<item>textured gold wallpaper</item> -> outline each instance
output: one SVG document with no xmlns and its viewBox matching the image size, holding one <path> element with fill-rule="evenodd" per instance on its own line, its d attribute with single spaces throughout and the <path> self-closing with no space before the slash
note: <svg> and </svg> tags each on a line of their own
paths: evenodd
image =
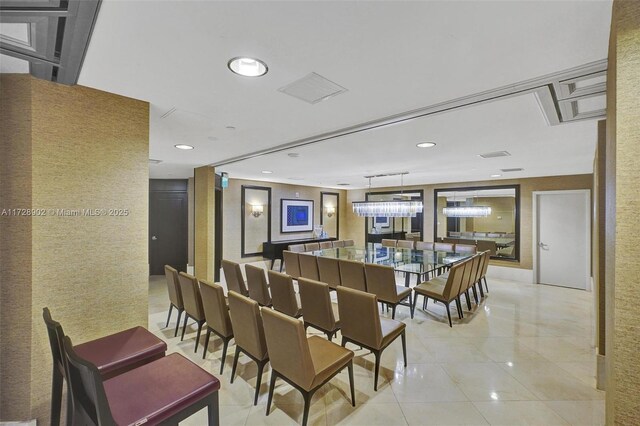
<svg viewBox="0 0 640 426">
<path fill-rule="evenodd" d="M 31 79 L 31 176 L 14 175 L 10 178 L 31 192 L 31 206 L 14 206 L 35 208 L 46 214 L 31 218 L 30 235 L 26 234 L 15 244 L 31 248 L 30 292 L 20 295 L 20 300 L 2 300 L 3 315 L 18 315 L 25 305 L 30 305 L 26 325 L 31 327 L 31 333 L 18 337 L 2 335 L 2 346 L 9 345 L 23 358 L 15 371 L 9 371 L 9 379 L 20 371 L 22 387 L 30 384 L 29 415 L 44 423 L 48 419 L 50 391 L 51 357 L 42 316 L 42 307 L 48 306 L 74 342 L 78 343 L 137 325 L 147 326 L 148 316 L 148 153 L 149 107 L 147 103 L 79 86 L 70 87 L 22 76 L 18 79 Z M 24 365 L 30 365 L 28 373 L 24 375 Z"/>
</svg>

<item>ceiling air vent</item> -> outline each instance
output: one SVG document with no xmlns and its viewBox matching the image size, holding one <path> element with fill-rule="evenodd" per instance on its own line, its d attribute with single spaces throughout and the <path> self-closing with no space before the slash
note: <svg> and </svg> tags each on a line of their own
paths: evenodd
<svg viewBox="0 0 640 426">
<path fill-rule="evenodd" d="M 505 169 L 499 169 L 504 173 L 515 172 L 519 172 L 525 170 L 522 168 L 507 168 Z"/>
<path fill-rule="evenodd" d="M 347 91 L 347 89 L 327 79 L 316 73 L 312 72 L 306 76 L 285 86 L 277 90 L 311 104 L 315 104 L 319 102 Z"/>
<path fill-rule="evenodd" d="M 479 154 L 479 156 L 486 159 L 489 158 L 493 158 L 510 156 L 511 155 L 509 152 L 505 151 L 498 151 L 494 152 L 487 153 L 481 154 Z"/>
</svg>

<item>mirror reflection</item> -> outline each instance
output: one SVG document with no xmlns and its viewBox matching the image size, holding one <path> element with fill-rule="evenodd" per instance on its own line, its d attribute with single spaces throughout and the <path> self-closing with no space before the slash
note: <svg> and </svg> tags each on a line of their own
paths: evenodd
<svg viewBox="0 0 640 426">
<path fill-rule="evenodd" d="M 366 217 L 366 242 L 379 243 L 384 239 L 407 240 L 422 241 L 423 229 L 423 213 L 417 213 L 415 217 Z M 423 201 L 423 191 L 395 192 L 374 192 L 366 194 L 366 201 Z"/>
</svg>

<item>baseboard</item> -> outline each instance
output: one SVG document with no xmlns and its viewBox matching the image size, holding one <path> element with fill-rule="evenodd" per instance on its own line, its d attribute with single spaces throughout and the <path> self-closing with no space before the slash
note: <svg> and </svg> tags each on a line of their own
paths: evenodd
<svg viewBox="0 0 640 426">
<path fill-rule="evenodd" d="M 606 362 L 605 364 L 606 359 L 605 355 L 597 354 L 596 379 L 596 388 L 599 390 L 606 390 Z"/>
<path fill-rule="evenodd" d="M 528 269 L 514 268 L 491 265 L 489 265 L 487 272 L 487 278 L 492 279 L 490 278 L 502 279 L 512 281 L 520 282 L 529 284 L 533 282 L 533 269 Z"/>
</svg>

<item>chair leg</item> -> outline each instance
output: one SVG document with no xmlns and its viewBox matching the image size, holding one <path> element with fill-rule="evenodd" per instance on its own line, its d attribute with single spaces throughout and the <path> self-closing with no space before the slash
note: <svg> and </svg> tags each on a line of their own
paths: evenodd
<svg viewBox="0 0 640 426">
<path fill-rule="evenodd" d="M 185 333 L 188 318 L 188 314 L 185 312 L 184 320 L 183 325 L 182 333 L 181 337 L 181 341 L 183 341 Z"/>
<path fill-rule="evenodd" d="M 412 298 L 410 294 L 408 300 L 409 301 L 410 313 L 410 318 L 412 319 L 414 318 L 415 304 L 415 300 L 413 299 Z"/>
<path fill-rule="evenodd" d="M 455 300 L 456 305 L 458 313 L 459 319 L 465 318 L 464 317 L 462 311 L 461 305 L 461 301 L 459 295 Z"/>
<path fill-rule="evenodd" d="M 374 386 L 374 391 L 377 391 L 378 379 L 380 363 L 381 353 L 377 351 L 375 353 L 374 351 L 375 357 L 375 367 Z"/>
<path fill-rule="evenodd" d="M 183 311 L 183 310 L 178 309 L 178 318 L 176 324 L 174 335 L 174 337 L 177 337 L 180 322 Z"/>
<path fill-rule="evenodd" d="M 403 350 L 404 366 L 406 369 L 407 365 L 407 360 L 406 341 L 406 335 L 404 330 L 401 335 L 402 345 Z"/>
<path fill-rule="evenodd" d="M 223 351 L 222 355 L 221 362 L 220 374 L 222 374 L 226 359 L 227 350 L 229 341 L 230 341 L 230 338 L 228 338 L 224 340 L 223 347 Z"/>
<path fill-rule="evenodd" d="M 464 291 L 466 292 L 465 293 L 466 303 L 469 311 L 471 311 L 472 308 L 471 305 L 469 290 L 468 289 Z"/>
<path fill-rule="evenodd" d="M 220 422 L 219 421 L 219 409 L 218 392 L 214 392 L 212 396 L 211 395 L 212 400 L 208 407 L 208 426 L 219 426 Z"/>
<path fill-rule="evenodd" d="M 482 280 L 479 280 L 477 284 L 478 284 L 478 289 L 480 293 L 480 295 L 483 299 L 485 296 L 484 291 L 482 285 Z"/>
<path fill-rule="evenodd" d="M 197 349 L 198 347 L 201 334 L 202 326 L 203 326 L 203 322 L 198 322 L 198 327 L 196 340 L 195 344 L 195 348 L 194 352 L 197 353 Z"/>
<path fill-rule="evenodd" d="M 304 403 L 304 407 L 303 416 L 302 426 L 306 426 L 307 425 L 311 400 L 315 391 L 310 391 L 312 392 L 303 392 Z"/>
<path fill-rule="evenodd" d="M 448 319 L 450 327 L 452 327 L 452 323 L 450 311 L 450 304 L 445 302 L 445 306 L 447 311 Z"/>
<path fill-rule="evenodd" d="M 52 379 L 51 406 L 51 425 L 59 426 L 60 422 L 62 402 L 62 397 L 63 377 L 57 366 L 53 365 Z M 67 416 L 71 415 L 70 411 Z M 71 409 L 71 405 L 67 409 Z"/>
<path fill-rule="evenodd" d="M 231 378 L 230 383 L 233 383 L 234 378 L 237 366 L 238 358 L 239 358 L 240 350 L 239 346 L 236 345 L 236 349 L 235 351 L 233 363 L 232 368 Z"/>
<path fill-rule="evenodd" d="M 275 386 L 276 378 L 276 374 L 274 370 L 272 369 L 271 377 L 268 396 L 268 400 L 266 410 L 266 415 L 268 416 L 270 412 L 270 408 L 273 396 L 273 394 Z"/>
<path fill-rule="evenodd" d="M 261 362 L 259 363 L 258 364 L 258 369 L 256 381 L 256 386 L 254 400 L 254 407 L 255 405 L 256 407 L 259 394 L 259 392 L 261 384 L 261 380 L 264 367 L 266 363 L 262 362 Z"/>
<path fill-rule="evenodd" d="M 73 426 L 76 424 L 80 423 L 80 419 L 82 419 L 82 416 L 80 416 L 80 409 L 75 407 L 72 400 L 72 395 L 71 390 L 67 383 L 67 402 L 66 400 L 67 405 L 66 412 L 66 422 L 67 426 Z"/>
<path fill-rule="evenodd" d="M 486 293 L 489 293 L 488 286 L 486 278 L 486 276 L 484 277 L 483 278 L 485 285 L 486 289 Z"/>
<path fill-rule="evenodd" d="M 168 326 L 172 312 L 173 308 L 173 304 L 171 302 L 169 312 L 168 311 L 168 316 L 166 321 L 165 328 L 168 327 Z"/>
<path fill-rule="evenodd" d="M 342 337 L 341 344 L 342 347 L 345 347 L 347 341 L 346 341 L 345 337 Z"/>
<path fill-rule="evenodd" d="M 471 286 L 472 291 L 474 300 L 477 306 L 479 303 L 479 302 L 477 290 L 475 286 L 475 282 L 474 285 Z"/>
<path fill-rule="evenodd" d="M 393 305 L 392 308 L 392 319 L 395 319 L 396 307 L 398 305 Z"/>
<path fill-rule="evenodd" d="M 330 341 L 332 341 L 333 333 L 329 332 L 327 332 L 326 335 L 327 335 L 327 339 Z"/>
<path fill-rule="evenodd" d="M 351 398 L 352 404 L 355 408 L 355 394 L 354 387 L 353 366 L 353 360 L 351 360 L 348 366 L 349 379 L 350 383 Z"/>
<path fill-rule="evenodd" d="M 205 359 L 207 351 L 210 338 L 211 331 L 212 330 L 207 327 L 207 331 L 205 339 L 204 349 L 203 350 L 203 354 L 202 358 Z"/>
<path fill-rule="evenodd" d="M 412 320 L 414 318 L 414 314 L 417 301 L 418 293 L 414 293 L 413 302 L 411 305 L 411 316 Z M 411 301 L 411 296 L 410 299 Z"/>
</svg>

